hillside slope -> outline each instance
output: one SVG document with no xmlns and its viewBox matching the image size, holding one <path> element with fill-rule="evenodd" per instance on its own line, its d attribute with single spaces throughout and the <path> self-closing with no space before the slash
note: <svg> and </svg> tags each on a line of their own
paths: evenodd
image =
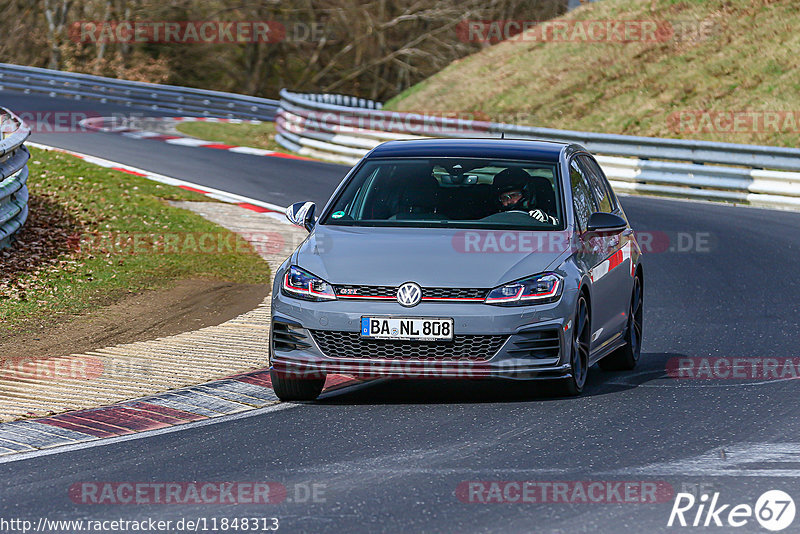
<svg viewBox="0 0 800 534">
<path fill-rule="evenodd" d="M 800 136 L 800 31 L 800 11 L 795 0 L 604 0 L 578 8 L 560 20 L 569 22 L 567 33 L 550 33 L 546 42 L 536 38 L 545 31 L 541 26 L 450 64 L 447 68 L 388 102 L 388 109 L 442 112 L 476 111 L 492 120 L 566 129 L 664 137 L 677 137 L 797 147 Z M 589 21 L 642 21 L 656 24 L 657 32 L 628 42 L 590 42 L 580 30 L 590 29 Z M 488 36 L 489 27 L 477 35 Z"/>
</svg>

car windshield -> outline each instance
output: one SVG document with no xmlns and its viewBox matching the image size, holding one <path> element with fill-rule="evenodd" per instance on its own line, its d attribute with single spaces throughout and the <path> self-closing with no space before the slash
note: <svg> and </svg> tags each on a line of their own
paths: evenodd
<svg viewBox="0 0 800 534">
<path fill-rule="evenodd" d="M 508 228 L 532 230 L 551 230 L 562 227 L 561 197 L 556 164 L 526 161 L 496 160 L 472 158 L 404 158 L 400 159 L 379 159 L 366 161 L 344 188 L 324 219 L 323 224 L 349 226 L 433 227 L 446 226 L 474 228 Z"/>
</svg>

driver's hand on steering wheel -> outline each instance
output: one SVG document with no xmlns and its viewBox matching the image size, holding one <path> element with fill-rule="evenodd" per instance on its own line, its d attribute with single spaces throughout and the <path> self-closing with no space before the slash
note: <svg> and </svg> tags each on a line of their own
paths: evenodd
<svg viewBox="0 0 800 534">
<path fill-rule="evenodd" d="M 536 208 L 538 209 L 533 210 L 528 213 L 531 217 L 542 223 L 548 223 L 553 225 L 557 225 L 558 223 L 557 219 L 547 214 L 540 209 Z"/>
</svg>

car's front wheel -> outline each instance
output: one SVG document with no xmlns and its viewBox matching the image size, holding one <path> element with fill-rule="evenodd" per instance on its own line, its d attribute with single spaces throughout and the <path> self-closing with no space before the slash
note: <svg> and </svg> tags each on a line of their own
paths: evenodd
<svg viewBox="0 0 800 534">
<path fill-rule="evenodd" d="M 561 380 L 559 392 L 566 396 L 575 396 L 582 393 L 588 373 L 588 368 L 591 332 L 590 325 L 589 308 L 584 296 L 579 295 L 572 331 L 570 363 L 571 367 L 571 375 Z"/>
<path fill-rule="evenodd" d="M 288 377 L 285 372 L 270 369 L 270 376 L 273 389 L 278 398 L 283 401 L 308 401 L 316 399 L 322 391 L 325 381 L 324 377 L 320 378 Z"/>
<path fill-rule="evenodd" d="M 639 276 L 635 276 L 625 337 L 626 344 L 598 362 L 600 368 L 607 371 L 624 370 L 631 370 L 636 366 L 641 354 L 643 313 L 643 297 L 642 284 Z"/>
</svg>

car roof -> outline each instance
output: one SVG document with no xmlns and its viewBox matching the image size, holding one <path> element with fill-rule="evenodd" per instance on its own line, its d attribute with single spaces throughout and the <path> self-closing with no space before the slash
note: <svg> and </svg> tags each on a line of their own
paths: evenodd
<svg viewBox="0 0 800 534">
<path fill-rule="evenodd" d="M 378 146 L 369 153 L 367 158 L 406 157 L 469 157 L 519 159 L 557 162 L 562 151 L 570 143 L 536 140 L 516 139 L 480 138 L 459 139 L 445 138 L 427 138 L 419 139 L 389 141 Z"/>
</svg>

